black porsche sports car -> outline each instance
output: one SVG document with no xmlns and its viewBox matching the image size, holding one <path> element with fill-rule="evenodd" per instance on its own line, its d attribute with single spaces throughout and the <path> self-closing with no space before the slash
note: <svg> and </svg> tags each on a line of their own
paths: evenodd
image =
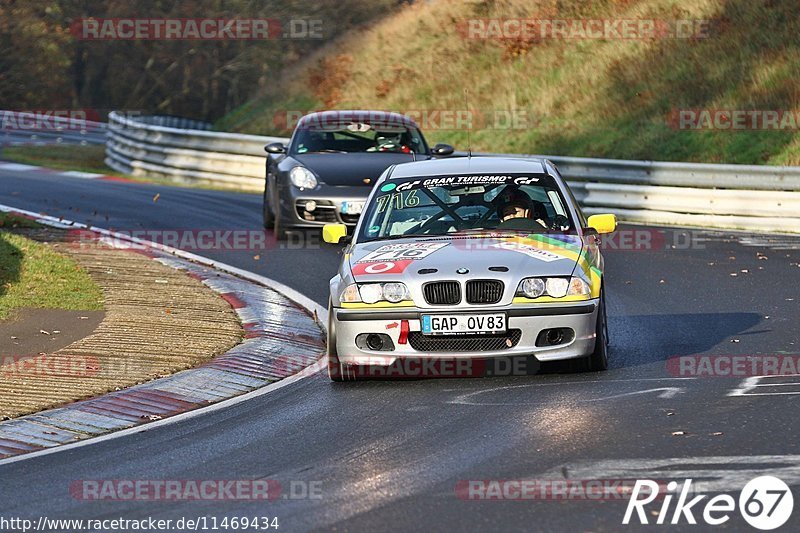
<svg viewBox="0 0 800 533">
<path fill-rule="evenodd" d="M 273 229 L 277 239 L 284 239 L 288 230 L 320 228 L 327 223 L 343 223 L 351 227 L 355 225 L 375 181 L 391 165 L 452 155 L 454 149 L 451 145 L 439 144 L 430 149 L 416 123 L 410 118 L 401 114 L 379 111 L 325 111 L 308 114 L 300 119 L 287 146 L 281 143 L 272 143 L 265 146 L 267 157 L 263 212 L 265 228 Z"/>
</svg>

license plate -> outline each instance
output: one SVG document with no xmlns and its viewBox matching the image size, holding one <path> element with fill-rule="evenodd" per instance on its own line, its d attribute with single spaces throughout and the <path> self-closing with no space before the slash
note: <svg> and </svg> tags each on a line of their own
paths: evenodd
<svg viewBox="0 0 800 533">
<path fill-rule="evenodd" d="M 481 314 L 471 315 L 467 314 L 451 315 L 422 315 L 422 333 L 426 335 L 465 334 L 490 334 L 505 333 L 507 328 L 507 321 L 505 313 L 498 313 L 494 314 Z"/>
<path fill-rule="evenodd" d="M 362 213 L 365 203 L 366 202 L 362 202 L 346 201 L 342 203 L 342 207 L 341 211 L 343 214 L 358 215 Z"/>
</svg>

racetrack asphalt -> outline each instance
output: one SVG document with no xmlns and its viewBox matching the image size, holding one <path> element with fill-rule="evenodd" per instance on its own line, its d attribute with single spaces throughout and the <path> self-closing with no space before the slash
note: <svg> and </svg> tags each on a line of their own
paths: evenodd
<svg viewBox="0 0 800 533">
<path fill-rule="evenodd" d="M 746 377 L 681 376 L 666 361 L 674 356 L 800 355 L 798 269 L 800 238 L 788 237 L 753 246 L 752 238 L 737 233 L 625 226 L 620 236 L 646 236 L 654 245 L 643 250 L 618 250 L 625 238 L 610 242 L 605 254 L 612 369 L 604 373 L 390 381 L 332 384 L 324 374 L 303 379 L 275 391 L 208 414 L 120 438 L 0 466 L 0 517 L 99 518 L 278 516 L 282 531 L 332 530 L 416 530 L 619 531 L 627 500 L 470 501 L 460 498 L 455 489 L 470 480 L 657 479 L 701 479 L 736 498 L 746 480 L 770 472 L 800 491 L 800 422 L 794 411 L 800 391 L 800 378 L 787 377 L 745 381 Z M 95 181 L 30 171 L 0 171 L 0 203 L 114 229 L 260 229 L 261 196 L 133 183 Z M 118 480 L 274 479 L 282 484 L 283 496 L 271 502 L 215 501 L 84 501 L 69 492 L 75 481 Z M 331 246 L 289 246 L 263 251 L 213 251 L 200 254 L 273 278 L 326 306 L 328 281 L 337 268 L 341 252 Z M 736 511 L 724 527 L 730 530 L 753 530 Z M 302 497 L 307 484 L 320 487 L 320 498 Z M 798 530 L 797 510 L 784 528 Z M 677 529 L 689 529 L 684 518 Z M 660 501 L 647 509 L 659 511 Z"/>
</svg>

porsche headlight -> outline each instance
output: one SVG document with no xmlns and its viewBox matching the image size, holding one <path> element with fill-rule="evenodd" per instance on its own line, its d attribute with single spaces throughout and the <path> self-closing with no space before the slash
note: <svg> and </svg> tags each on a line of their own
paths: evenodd
<svg viewBox="0 0 800 533">
<path fill-rule="evenodd" d="M 312 172 L 306 168 L 301 166 L 296 166 L 291 169 L 289 176 L 292 183 L 297 187 L 301 189 L 314 189 L 318 184 L 318 180 Z"/>
<path fill-rule="evenodd" d="M 566 277 L 551 277 L 549 278 L 529 278 L 523 279 L 518 288 L 517 295 L 533 299 L 537 298 L 544 295 L 556 298 L 562 298 L 566 296 L 586 296 L 590 295 L 591 289 L 588 283 L 582 279 L 577 277 L 568 278 Z"/>
</svg>

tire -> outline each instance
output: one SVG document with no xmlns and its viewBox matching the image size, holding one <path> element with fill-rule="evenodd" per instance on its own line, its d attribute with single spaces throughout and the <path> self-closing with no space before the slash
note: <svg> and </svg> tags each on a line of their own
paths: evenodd
<svg viewBox="0 0 800 533">
<path fill-rule="evenodd" d="M 330 301 L 328 306 L 329 314 L 327 337 L 328 374 L 330 379 L 335 382 L 352 381 L 356 381 L 356 373 L 347 365 L 342 365 L 339 359 L 336 344 L 336 337 L 335 324 L 333 319 L 334 315 L 334 310 Z"/>
<path fill-rule="evenodd" d="M 276 194 L 274 201 L 275 203 L 273 212 L 273 230 L 275 237 L 277 241 L 282 241 L 286 240 L 288 236 L 285 228 L 285 224 L 281 220 L 281 215 L 279 201 Z"/>
<path fill-rule="evenodd" d="M 275 221 L 275 217 L 272 211 L 270 198 L 268 180 L 265 184 L 265 188 L 263 200 L 263 225 L 265 229 L 273 229 Z"/>
<path fill-rule="evenodd" d="M 283 225 L 280 220 L 280 215 L 276 215 L 274 220 L 273 227 L 273 232 L 277 241 L 285 241 L 288 237 L 288 233 L 283 227 Z"/>
<path fill-rule="evenodd" d="M 608 346 L 609 342 L 607 322 L 606 306 L 604 292 L 601 288 L 600 300 L 596 326 L 596 334 L 595 347 L 593 353 L 586 358 L 586 370 L 594 372 L 599 371 L 604 371 L 608 369 Z"/>
</svg>

